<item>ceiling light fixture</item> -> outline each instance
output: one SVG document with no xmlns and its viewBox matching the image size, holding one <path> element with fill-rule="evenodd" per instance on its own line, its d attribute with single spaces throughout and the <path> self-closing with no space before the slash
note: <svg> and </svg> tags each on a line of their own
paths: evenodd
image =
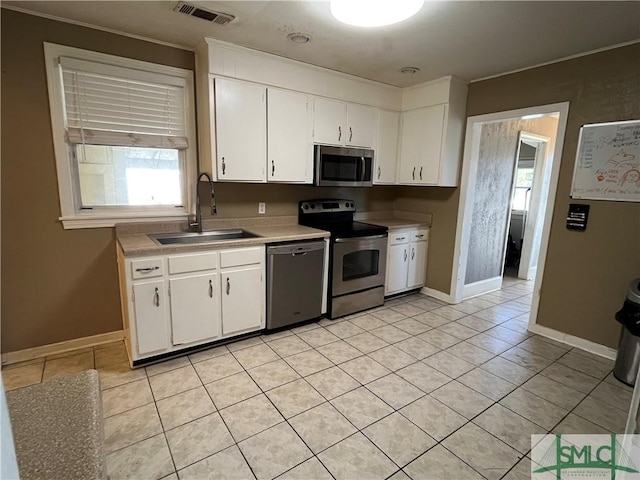
<svg viewBox="0 0 640 480">
<path fill-rule="evenodd" d="M 408 67 L 403 67 L 399 69 L 399 72 L 403 74 L 414 74 L 421 70 L 417 67 L 406 66 Z"/>
<path fill-rule="evenodd" d="M 337 20 L 350 25 L 362 27 L 374 27 L 394 24 L 402 21 L 416 14 L 423 6 L 425 0 L 331 0 L 331 13 Z"/>
<path fill-rule="evenodd" d="M 297 33 L 292 33 L 288 35 L 287 36 L 288 39 L 295 43 L 301 44 L 309 42 L 312 38 L 307 34 L 296 32 Z"/>
</svg>

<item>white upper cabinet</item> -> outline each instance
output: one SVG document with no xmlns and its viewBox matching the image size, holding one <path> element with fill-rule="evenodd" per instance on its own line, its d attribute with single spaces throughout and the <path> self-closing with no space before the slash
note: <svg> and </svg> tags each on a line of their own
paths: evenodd
<svg viewBox="0 0 640 480">
<path fill-rule="evenodd" d="M 316 96 L 314 112 L 314 142 L 324 144 L 343 146 L 351 146 L 371 148 L 373 145 L 375 129 L 376 109 L 369 106 L 359 105 Z"/>
<path fill-rule="evenodd" d="M 217 180 L 234 181 L 261 182 L 266 181 L 266 159 L 267 155 L 266 136 L 267 129 L 266 120 L 266 87 L 251 83 L 223 78 L 215 78 L 215 121 L 217 160 Z"/>
<path fill-rule="evenodd" d="M 267 104 L 267 123 L 268 127 L 267 146 L 267 181 L 272 182 L 305 183 L 312 183 L 313 179 L 313 97 L 293 91 L 269 88 Z"/>
<path fill-rule="evenodd" d="M 373 147 L 376 127 L 376 116 L 377 110 L 369 106 L 347 103 L 347 119 L 345 137 L 345 145 L 371 148 Z"/>
<path fill-rule="evenodd" d="M 394 184 L 396 180 L 397 155 L 400 113 L 386 110 L 380 110 L 378 116 L 376 141 L 374 159 L 374 171 L 373 184 Z"/>
<path fill-rule="evenodd" d="M 399 183 L 406 184 L 429 184 L 433 185 L 438 184 L 442 144 L 442 137 L 444 125 L 445 105 L 436 105 L 402 113 L 402 132 L 400 148 L 400 158 Z"/>
</svg>

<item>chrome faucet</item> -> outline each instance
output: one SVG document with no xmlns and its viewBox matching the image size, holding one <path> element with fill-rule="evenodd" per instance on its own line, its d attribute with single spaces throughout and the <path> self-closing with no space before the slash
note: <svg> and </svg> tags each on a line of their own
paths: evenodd
<svg viewBox="0 0 640 480">
<path fill-rule="evenodd" d="M 206 172 L 201 172 L 198 177 L 196 184 L 196 207 L 195 222 L 189 223 L 190 227 L 195 229 L 198 233 L 202 233 L 202 214 L 200 202 L 199 187 L 201 179 L 204 177 L 206 178 L 209 184 L 211 197 L 211 215 L 217 215 L 217 210 L 215 197 L 214 184 L 212 179 L 210 175 Z"/>
</svg>

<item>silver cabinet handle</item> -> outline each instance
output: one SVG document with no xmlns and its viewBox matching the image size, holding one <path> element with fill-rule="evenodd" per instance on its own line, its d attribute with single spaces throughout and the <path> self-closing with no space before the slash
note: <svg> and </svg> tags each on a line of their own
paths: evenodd
<svg viewBox="0 0 640 480">
<path fill-rule="evenodd" d="M 209 280 L 209 297 L 212 298 L 213 298 L 213 289 L 212 280 Z"/>
<path fill-rule="evenodd" d="M 154 303 L 156 307 L 159 307 L 160 305 L 159 289 L 156 286 L 154 296 Z"/>
<path fill-rule="evenodd" d="M 352 127 L 349 127 L 350 136 L 349 137 L 349 142 L 353 141 L 352 140 L 353 133 L 352 131 Z"/>
<path fill-rule="evenodd" d="M 142 273 L 149 273 L 159 269 L 159 266 L 153 266 L 155 267 L 137 268 L 136 267 L 136 271 Z"/>
<path fill-rule="evenodd" d="M 275 174 L 275 163 L 273 159 L 272 161 L 272 176 L 276 175 Z"/>
<path fill-rule="evenodd" d="M 406 237 L 396 237 L 395 241 L 396 240 L 398 241 L 402 240 L 405 240 Z"/>
<path fill-rule="evenodd" d="M 407 256 L 407 251 L 405 248 L 404 253 L 404 260 L 406 263 L 407 259 L 408 255 Z"/>
<path fill-rule="evenodd" d="M 229 277 L 227 277 L 226 284 L 226 294 L 229 295 L 230 293 L 230 281 Z"/>
<path fill-rule="evenodd" d="M 414 259 L 415 255 L 415 250 L 416 249 L 412 248 L 411 259 L 412 260 Z"/>
<path fill-rule="evenodd" d="M 423 168 L 422 165 L 419 172 L 419 176 L 420 180 L 422 180 L 422 176 Z"/>
<path fill-rule="evenodd" d="M 222 157 L 222 174 L 224 175 L 226 170 L 225 157 Z"/>
<path fill-rule="evenodd" d="M 421 235 L 416 235 L 416 238 L 423 238 L 424 236 L 424 234 L 419 234 Z"/>
<path fill-rule="evenodd" d="M 416 168 L 414 165 L 412 175 L 412 179 L 415 180 L 415 172 Z"/>
<path fill-rule="evenodd" d="M 380 179 L 381 173 L 381 168 L 382 167 L 378 166 L 378 173 L 377 178 Z"/>
<path fill-rule="evenodd" d="M 342 133 L 341 126 L 339 126 L 338 129 L 339 132 L 338 141 L 341 141 L 341 137 Z"/>
</svg>

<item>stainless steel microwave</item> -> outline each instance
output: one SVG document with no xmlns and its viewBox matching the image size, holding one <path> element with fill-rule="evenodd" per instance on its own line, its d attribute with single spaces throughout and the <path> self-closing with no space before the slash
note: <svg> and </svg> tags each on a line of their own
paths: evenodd
<svg viewBox="0 0 640 480">
<path fill-rule="evenodd" d="M 314 153 L 315 171 L 315 185 L 322 186 L 338 186 L 349 187 L 372 186 L 374 151 L 367 149 L 319 145 L 315 145 Z"/>
</svg>

